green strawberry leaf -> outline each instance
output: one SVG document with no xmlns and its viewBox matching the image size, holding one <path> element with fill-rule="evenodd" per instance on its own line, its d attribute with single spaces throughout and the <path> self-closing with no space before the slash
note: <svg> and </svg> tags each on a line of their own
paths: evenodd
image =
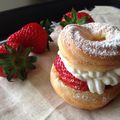
<svg viewBox="0 0 120 120">
<path fill-rule="evenodd" d="M 4 66 L 5 63 L 6 65 L 6 61 L 4 60 L 0 60 L 0 66 Z"/>
<path fill-rule="evenodd" d="M 11 80 L 16 72 L 16 70 L 12 69 L 14 70 L 8 71 L 7 76 L 7 80 L 11 82 Z M 7 73 L 7 70 L 6 71 Z"/>
<path fill-rule="evenodd" d="M 77 20 L 77 24 L 81 25 L 87 23 L 88 17 L 86 16 L 82 17 L 80 17 L 82 18 Z"/>
<path fill-rule="evenodd" d="M 31 48 L 26 48 L 24 55 L 27 56 L 30 54 L 31 50 Z"/>
<path fill-rule="evenodd" d="M 25 69 L 26 68 L 22 68 L 21 70 L 20 68 L 18 75 L 20 79 L 24 81 L 27 77 L 27 73 Z"/>
<path fill-rule="evenodd" d="M 37 61 L 37 57 L 35 56 L 28 56 L 28 61 L 31 63 L 33 63 Z"/>
<path fill-rule="evenodd" d="M 65 27 L 68 23 L 65 21 L 61 21 L 60 24 L 61 26 Z"/>
<path fill-rule="evenodd" d="M 51 25 L 52 24 L 50 20 L 48 19 L 40 21 L 40 25 L 49 33 L 47 34 L 51 34 L 52 31 L 53 33 L 53 28 L 52 30 Z"/>
<path fill-rule="evenodd" d="M 40 21 L 40 25 L 49 33 L 47 34 L 50 35 L 53 31 L 53 30 L 51 26 L 52 23 L 51 22 L 49 19 L 44 20 Z M 50 51 L 49 42 L 53 42 L 53 41 L 50 36 L 49 36 L 48 37 L 47 47 L 48 51 L 49 49 Z"/>
<path fill-rule="evenodd" d="M 11 48 L 13 47 L 9 46 L 5 43 L 4 42 L 5 49 L 10 53 L 11 53 L 15 52 L 15 50 Z"/>
<path fill-rule="evenodd" d="M 77 19 L 77 12 L 73 7 L 71 11 L 72 15 L 72 22 L 75 23 Z"/>
<path fill-rule="evenodd" d="M 63 16 L 66 22 L 70 23 L 71 22 L 71 18 L 66 15 Z"/>
<path fill-rule="evenodd" d="M 44 26 L 44 20 L 42 20 L 41 22 L 40 20 L 40 24 L 43 28 Z"/>
<path fill-rule="evenodd" d="M 88 23 L 88 18 L 89 20 L 90 16 L 84 16 L 80 18 L 78 18 L 78 13 L 73 7 L 71 11 L 72 17 L 70 17 L 66 15 L 63 16 L 64 20 L 65 21 L 61 21 L 60 24 L 60 25 L 64 27 L 69 24 L 79 24 L 80 25 Z"/>
<path fill-rule="evenodd" d="M 11 57 L 10 54 L 6 53 L 7 54 L 0 54 L 0 59 L 4 59 L 9 57 L 10 58 Z"/>
</svg>

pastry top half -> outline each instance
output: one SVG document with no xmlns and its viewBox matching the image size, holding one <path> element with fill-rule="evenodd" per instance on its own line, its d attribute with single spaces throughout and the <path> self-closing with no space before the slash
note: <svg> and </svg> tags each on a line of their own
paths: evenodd
<svg viewBox="0 0 120 120">
<path fill-rule="evenodd" d="M 79 79 L 87 82 L 89 90 L 93 93 L 97 92 L 98 94 L 102 94 L 104 91 L 106 85 L 114 86 L 118 84 L 120 80 L 120 31 L 117 27 L 104 23 L 90 23 L 79 26 L 75 24 L 71 24 L 66 26 L 61 32 L 58 39 L 58 44 L 59 48 L 58 55 L 59 55 L 67 70 L 73 75 L 77 78 Z"/>
<path fill-rule="evenodd" d="M 120 31 L 117 27 L 104 23 L 87 23 L 89 24 L 80 25 L 82 26 L 71 24 L 66 26 L 62 31 L 59 36 L 58 41 L 59 50 L 64 57 L 70 61 L 68 62 L 72 65 L 70 66 L 74 65 L 74 67 L 82 70 L 99 71 L 107 71 L 111 70 L 115 68 L 119 68 L 120 66 Z M 85 64 L 84 65 L 84 66 L 81 65 Z"/>
</svg>

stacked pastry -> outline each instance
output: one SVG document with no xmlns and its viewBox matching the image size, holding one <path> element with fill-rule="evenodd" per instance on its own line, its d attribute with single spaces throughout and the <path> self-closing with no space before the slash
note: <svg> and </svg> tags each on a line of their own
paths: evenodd
<svg viewBox="0 0 120 120">
<path fill-rule="evenodd" d="M 65 26 L 59 35 L 58 42 L 59 49 L 58 54 L 52 66 L 51 73 L 51 82 L 53 87 L 57 93 L 59 95 L 67 102 L 70 104 L 79 108 L 88 109 L 96 109 L 102 107 L 108 103 L 120 93 L 120 83 L 119 85 L 120 79 L 120 31 L 117 27 L 104 23 L 89 23 L 80 26 L 76 24 L 72 24 Z"/>
</svg>

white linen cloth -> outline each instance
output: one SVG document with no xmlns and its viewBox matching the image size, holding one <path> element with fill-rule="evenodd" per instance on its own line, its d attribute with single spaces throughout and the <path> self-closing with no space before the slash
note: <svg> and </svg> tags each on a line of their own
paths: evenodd
<svg viewBox="0 0 120 120">
<path fill-rule="evenodd" d="M 23 82 L 19 80 L 15 82 L 9 82 L 5 79 L 1 77 L 0 78 L 0 120 L 120 120 L 120 96 L 118 97 L 104 108 L 98 110 L 90 111 L 78 109 L 71 106 L 64 102 L 54 91 L 50 83 L 49 79 L 51 66 L 56 55 L 58 50 L 56 42 L 55 42 L 50 45 L 51 50 L 40 55 L 38 59 L 37 65 L 37 69 L 30 72 L 28 76 L 28 80 L 27 80 Z M 91 12 L 92 15 L 97 22 L 107 22 L 111 23 L 120 27 L 120 9 L 112 7 L 104 6 L 96 6 Z"/>
</svg>

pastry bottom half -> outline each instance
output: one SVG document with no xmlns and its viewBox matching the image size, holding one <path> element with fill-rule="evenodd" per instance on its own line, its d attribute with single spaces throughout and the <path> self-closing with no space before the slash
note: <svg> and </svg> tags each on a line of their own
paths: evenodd
<svg viewBox="0 0 120 120">
<path fill-rule="evenodd" d="M 50 80 L 53 87 L 57 94 L 61 97 L 68 103 L 78 108 L 90 110 L 97 109 L 102 107 L 106 105 L 107 104 L 117 96 L 118 96 L 119 93 L 120 95 L 120 84 L 106 88 L 103 94 L 101 95 L 100 95 L 96 93 L 92 93 L 88 91 L 87 92 L 81 91 L 76 90 L 67 86 L 61 81 L 59 77 L 59 73 L 56 70 L 53 64 L 52 66 L 50 76 Z"/>
</svg>

